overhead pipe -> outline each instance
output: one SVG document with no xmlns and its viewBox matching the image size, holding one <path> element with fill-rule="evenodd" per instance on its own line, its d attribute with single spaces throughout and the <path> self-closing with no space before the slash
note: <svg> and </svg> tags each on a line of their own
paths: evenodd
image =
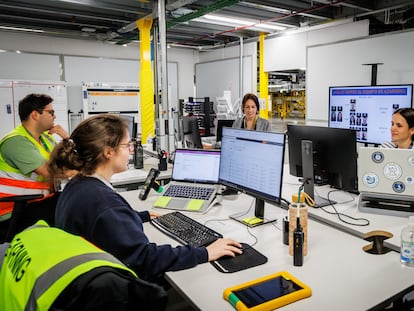
<svg viewBox="0 0 414 311">
<path fill-rule="evenodd" d="M 208 6 L 201 9 L 179 17 L 174 19 L 171 21 L 167 22 L 167 29 L 175 26 L 178 24 L 186 22 L 199 17 L 203 16 L 207 14 L 232 5 L 236 4 L 242 0 L 220 0 Z"/>
<path fill-rule="evenodd" d="M 258 24 L 271 22 L 281 20 L 298 15 L 315 11 L 329 7 L 335 6 L 342 3 L 349 1 L 350 0 L 341 0 L 339 1 L 331 2 L 331 3 L 318 6 L 315 6 L 311 8 L 299 11 L 269 19 L 261 21 L 258 23 L 237 27 L 227 30 L 212 34 L 201 36 L 192 40 L 183 42 L 180 42 L 180 44 L 187 44 L 197 42 L 210 37 L 213 36 L 224 35 L 222 34 L 230 33 L 241 30 L 250 28 L 251 27 L 257 26 Z"/>
</svg>

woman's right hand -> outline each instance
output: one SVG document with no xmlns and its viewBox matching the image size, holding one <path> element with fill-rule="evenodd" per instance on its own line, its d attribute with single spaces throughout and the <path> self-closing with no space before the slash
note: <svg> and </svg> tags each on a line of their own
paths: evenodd
<svg viewBox="0 0 414 311">
<path fill-rule="evenodd" d="M 231 239 L 222 238 L 217 240 L 208 246 L 206 248 L 208 252 L 208 261 L 212 261 L 216 260 L 221 257 L 225 256 L 229 256 L 234 257 L 238 254 L 242 254 L 242 249 L 241 251 L 242 246 L 240 243 Z"/>
</svg>

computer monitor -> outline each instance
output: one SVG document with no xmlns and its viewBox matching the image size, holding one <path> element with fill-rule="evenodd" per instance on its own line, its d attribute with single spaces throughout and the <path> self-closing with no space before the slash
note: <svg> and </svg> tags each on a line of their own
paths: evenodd
<svg viewBox="0 0 414 311">
<path fill-rule="evenodd" d="M 244 214 L 240 217 L 236 216 L 233 218 L 249 225 L 257 225 L 248 221 L 253 217 L 257 218 L 261 221 L 256 224 L 260 224 L 276 220 L 268 216 L 269 213 L 264 214 L 264 201 L 277 205 L 281 205 L 281 198 L 285 142 L 285 134 L 281 133 L 254 131 L 224 127 L 222 139 L 219 175 L 219 183 L 247 194 L 252 195 L 255 199 L 255 211 L 254 216 Z"/>
<path fill-rule="evenodd" d="M 202 145 L 201 138 L 199 130 L 197 118 L 193 116 L 184 116 L 183 119 L 183 144 L 185 148 L 194 148 L 203 149 Z"/>
<path fill-rule="evenodd" d="M 136 138 L 137 126 L 135 122 L 135 120 L 134 116 L 126 115 L 122 114 L 124 115 L 119 115 L 127 121 L 129 134 L 131 139 L 132 139 Z"/>
<path fill-rule="evenodd" d="M 328 184 L 335 188 L 351 192 L 358 192 L 357 177 L 357 153 L 356 130 L 347 129 L 313 126 L 288 124 L 287 127 L 290 175 L 310 178 L 309 182 L 313 187 L 313 183 L 321 185 Z M 303 156 L 302 151 L 307 152 L 308 156 Z M 302 142 L 308 143 L 302 149 Z M 309 172 L 314 176 L 308 176 Z M 303 165 L 307 165 L 306 169 Z"/>
<path fill-rule="evenodd" d="M 231 119 L 220 119 L 218 120 L 217 121 L 217 126 L 216 137 L 216 141 L 218 142 L 222 140 L 222 135 L 223 127 L 232 127 L 233 124 L 235 120 Z"/>
<path fill-rule="evenodd" d="M 413 84 L 404 84 L 400 85 L 359 86 L 353 86 L 329 87 L 329 127 L 356 129 L 357 141 L 361 143 L 378 145 L 391 140 L 390 128 L 392 115 L 396 109 L 403 108 L 407 108 L 412 107 Z"/>
</svg>

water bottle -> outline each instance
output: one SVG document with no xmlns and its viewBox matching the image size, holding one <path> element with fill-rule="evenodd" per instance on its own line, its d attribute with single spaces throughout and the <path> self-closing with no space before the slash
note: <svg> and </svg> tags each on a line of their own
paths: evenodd
<svg viewBox="0 0 414 311">
<path fill-rule="evenodd" d="M 141 139 L 137 139 L 136 142 L 136 144 L 134 156 L 134 168 L 137 169 L 141 169 L 144 167 L 143 162 L 143 147 L 141 143 Z"/>
<path fill-rule="evenodd" d="M 408 223 L 408 225 L 403 228 L 401 232 L 401 241 L 400 260 L 403 265 L 410 266 L 414 266 L 414 216 L 409 216 Z"/>
</svg>

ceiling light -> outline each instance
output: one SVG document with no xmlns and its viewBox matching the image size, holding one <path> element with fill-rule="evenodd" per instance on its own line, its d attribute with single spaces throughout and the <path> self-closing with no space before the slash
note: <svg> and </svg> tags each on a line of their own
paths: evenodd
<svg viewBox="0 0 414 311">
<path fill-rule="evenodd" d="M 96 32 L 96 29 L 91 27 L 83 27 L 82 26 L 81 31 L 85 32 L 92 33 Z"/>
<path fill-rule="evenodd" d="M 287 28 L 282 26 L 269 23 L 261 23 L 254 26 L 266 29 L 275 30 L 279 31 L 286 30 Z"/>
<path fill-rule="evenodd" d="M 240 26 L 246 26 L 258 28 L 262 30 L 262 29 L 279 31 L 288 29 L 287 28 L 273 23 L 268 23 L 254 20 L 240 19 L 233 18 L 222 16 L 211 14 L 207 14 L 203 16 L 203 18 L 210 21 L 215 21 L 221 23 L 226 23 L 231 25 Z M 197 19 L 197 21 L 203 22 L 202 21 L 204 20 Z"/>
<path fill-rule="evenodd" d="M 222 16 L 210 14 L 207 14 L 203 16 L 203 17 L 209 20 L 224 22 L 235 24 L 244 25 L 251 25 L 255 24 L 255 23 L 251 21 L 238 19 Z"/>
<path fill-rule="evenodd" d="M 42 33 L 45 31 L 41 30 L 26 28 L 11 27 L 7 26 L 0 26 L 0 29 L 11 30 L 23 31 L 30 32 L 35 32 Z"/>
</svg>

